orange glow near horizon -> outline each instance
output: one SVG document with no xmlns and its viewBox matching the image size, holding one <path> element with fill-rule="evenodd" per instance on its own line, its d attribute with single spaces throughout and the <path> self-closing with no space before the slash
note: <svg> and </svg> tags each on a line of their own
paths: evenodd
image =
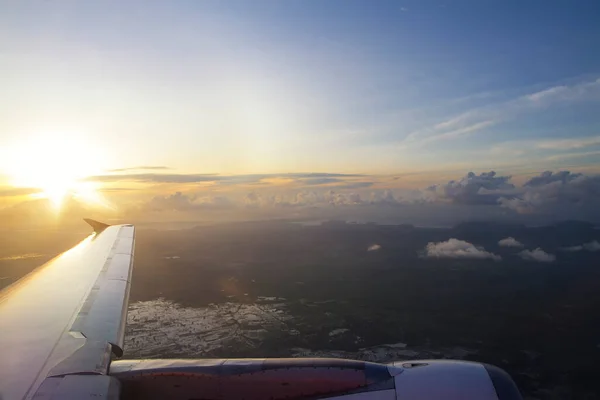
<svg viewBox="0 0 600 400">
<path fill-rule="evenodd" d="M 92 205 L 108 206 L 98 191 L 100 184 L 82 181 L 84 178 L 97 172 L 99 168 L 99 152 L 92 148 L 80 138 L 54 134 L 34 137 L 6 148 L 1 167 L 9 176 L 10 184 L 15 187 L 28 187 L 40 189 L 41 192 L 31 196 L 48 199 L 56 211 L 60 210 L 65 200 L 69 198 L 74 198 L 81 202 Z"/>
</svg>

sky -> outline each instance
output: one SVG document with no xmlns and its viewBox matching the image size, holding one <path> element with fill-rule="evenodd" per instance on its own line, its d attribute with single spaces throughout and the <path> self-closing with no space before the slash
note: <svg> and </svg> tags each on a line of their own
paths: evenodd
<svg viewBox="0 0 600 400">
<path fill-rule="evenodd" d="M 454 204 L 518 215 L 531 214 L 549 200 L 577 205 L 579 213 L 563 215 L 544 208 L 545 216 L 595 219 L 586 207 L 598 199 L 597 174 L 600 167 L 600 56 L 600 4 L 596 1 L 416 1 L 298 0 L 204 1 L 6 2 L 0 6 L 0 207 L 11 208 L 46 197 L 59 202 L 67 191 L 119 210 L 173 208 L 243 205 L 244 211 L 259 204 L 358 204 L 401 203 Z M 529 182 L 536 176 L 552 186 L 541 191 Z"/>
</svg>

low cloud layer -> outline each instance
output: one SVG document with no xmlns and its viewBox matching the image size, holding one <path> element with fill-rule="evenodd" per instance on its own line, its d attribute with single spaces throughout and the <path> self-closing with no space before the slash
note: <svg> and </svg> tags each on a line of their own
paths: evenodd
<svg viewBox="0 0 600 400">
<path fill-rule="evenodd" d="M 169 196 L 157 196 L 142 206 L 142 211 L 190 211 L 200 209 L 220 209 L 232 207 L 231 201 L 227 198 L 222 196 L 190 196 L 183 194 L 179 191 L 174 194 Z"/>
<path fill-rule="evenodd" d="M 572 252 L 586 251 L 593 252 L 600 251 L 600 242 L 599 242 L 595 240 L 581 245 L 560 248 L 561 251 Z"/>
<path fill-rule="evenodd" d="M 468 242 L 454 238 L 447 240 L 449 241 L 433 243 L 435 242 L 429 242 L 425 248 L 424 256 L 428 258 L 456 258 L 479 259 L 491 259 L 495 261 L 500 261 L 501 257 L 492 253 L 488 252 L 482 247 L 478 247 Z"/>
<path fill-rule="evenodd" d="M 0 187 L 0 198 L 3 197 L 13 197 L 24 196 L 38 193 L 42 190 L 35 188 L 30 188 L 24 187 L 26 188 L 8 187 Z"/>
<path fill-rule="evenodd" d="M 150 170 L 166 170 L 170 169 L 169 167 L 165 166 L 135 166 L 137 167 L 120 168 L 107 170 L 107 172 L 127 172 L 131 171 Z"/>
<path fill-rule="evenodd" d="M 524 245 L 512 237 L 506 237 L 508 238 L 501 239 L 498 243 L 499 246 L 506 247 L 523 247 Z"/>
<path fill-rule="evenodd" d="M 594 252 L 599 251 L 600 251 L 600 242 L 596 241 L 592 241 L 583 245 L 584 248 L 588 251 Z"/>
<path fill-rule="evenodd" d="M 547 171 L 528 180 L 514 196 L 504 196 L 499 199 L 499 204 L 503 207 L 513 210 L 519 213 L 543 213 L 563 215 L 567 218 L 586 215 L 598 217 L 598 209 L 596 205 L 600 203 L 600 176 L 596 175 L 592 176 L 566 171 L 553 172 Z"/>
<path fill-rule="evenodd" d="M 283 218 L 286 211 L 294 213 L 294 218 L 337 218 L 385 223 L 408 223 L 429 225 L 453 225 L 466 220 L 484 220 L 531 224 L 547 224 L 565 220 L 577 220 L 600 222 L 600 177 L 565 171 L 542 173 L 529 179 L 522 185 L 516 185 L 510 176 L 491 171 L 477 174 L 471 172 L 459 179 L 421 189 L 401 189 L 402 181 L 382 176 L 354 175 L 320 173 L 294 174 L 217 175 L 205 174 L 180 175 L 176 174 L 129 174 L 102 178 L 111 179 L 132 179 L 149 184 L 172 184 L 178 192 L 153 198 L 140 208 L 157 212 L 164 210 L 189 211 L 207 209 L 235 209 L 238 214 L 252 212 L 261 214 L 261 218 Z M 520 247 L 516 241 L 502 241 L 499 246 Z"/>
<path fill-rule="evenodd" d="M 518 255 L 525 260 L 531 261 L 542 262 L 548 263 L 556 261 L 556 256 L 551 254 L 547 253 L 540 248 L 537 248 L 533 250 L 524 250 Z"/>
<path fill-rule="evenodd" d="M 144 173 L 129 173 L 125 174 L 112 174 L 91 176 L 86 180 L 100 182 L 121 182 L 126 181 L 150 183 L 189 183 L 212 182 L 241 184 L 248 183 L 257 183 L 263 180 L 280 178 L 297 180 L 308 185 L 321 185 L 329 183 L 344 182 L 341 178 L 349 178 L 360 177 L 363 175 L 351 174 L 327 173 L 300 173 L 278 174 L 256 174 L 234 175 L 208 174 Z M 128 168 L 113 170 L 111 172 L 129 172 L 134 170 L 163 169 L 167 169 L 167 167 L 158 166 L 156 167 L 146 167 Z"/>
<path fill-rule="evenodd" d="M 236 175 L 201 174 L 178 174 L 159 166 L 143 166 L 121 169 L 119 173 L 90 177 L 87 181 L 96 181 L 102 195 L 127 219 L 132 217 L 162 220 L 176 219 L 207 220 L 218 214 L 218 220 L 271 219 L 341 219 L 364 222 L 371 221 L 381 223 L 407 223 L 426 226 L 450 226 L 465 221 L 482 220 L 541 225 L 567 220 L 580 220 L 600 224 L 600 176 L 565 171 L 545 172 L 531 177 L 521 186 L 509 175 L 494 172 L 466 173 L 460 178 L 422 188 L 404 187 L 414 180 L 414 175 L 396 176 L 327 173 L 256 174 Z M 0 189 L 0 207 L 4 207 L 3 217 L 12 221 L 29 218 L 34 212 L 25 212 L 12 206 L 25 203 L 20 196 L 36 193 L 41 189 L 4 187 Z M 500 246 L 519 247 L 515 242 L 501 241 Z"/>
<path fill-rule="evenodd" d="M 423 198 L 431 202 L 444 202 L 454 204 L 499 206 L 522 215 L 544 215 L 555 220 L 573 219 L 592 220 L 600 223 L 600 209 L 595 205 L 600 204 L 600 175 L 589 175 L 567 171 L 546 171 L 536 176 L 532 177 L 520 186 L 513 184 L 511 176 L 500 176 L 494 171 L 477 174 L 470 172 L 459 180 L 452 180 L 444 184 L 434 185 L 423 191 Z"/>
<path fill-rule="evenodd" d="M 512 183 L 512 177 L 508 175 L 500 176 L 494 171 L 477 174 L 470 172 L 458 180 L 452 180 L 446 183 L 433 185 L 423 191 L 423 198 L 430 202 L 444 202 L 454 204 L 499 206 L 513 211 L 519 214 L 537 214 L 554 215 L 559 219 L 589 219 L 600 220 L 600 211 L 596 205 L 600 203 L 600 175 L 589 175 L 567 171 L 546 171 L 527 180 L 523 185 L 519 186 Z"/>
<path fill-rule="evenodd" d="M 515 186 L 509 182 L 512 176 L 498 176 L 495 171 L 481 173 L 480 175 L 470 172 L 458 181 L 452 180 L 445 184 L 433 185 L 427 189 L 428 193 L 435 200 L 444 200 L 454 203 L 474 205 L 478 204 L 489 205 L 495 205 L 500 197 L 515 190 Z"/>
</svg>

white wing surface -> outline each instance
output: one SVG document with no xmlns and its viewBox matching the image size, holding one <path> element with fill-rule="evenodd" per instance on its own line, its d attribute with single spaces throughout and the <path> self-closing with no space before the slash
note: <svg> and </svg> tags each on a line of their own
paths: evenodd
<svg viewBox="0 0 600 400">
<path fill-rule="evenodd" d="M 0 400 L 64 398 L 68 392 L 68 398 L 78 399 L 99 398 L 118 398 L 118 381 L 107 375 L 112 355 L 121 356 L 123 352 L 123 342 L 133 261 L 135 231 L 133 225 L 120 225 L 110 226 L 91 220 L 85 220 L 96 230 L 93 234 L 74 247 L 35 270 L 0 293 Z"/>
</svg>

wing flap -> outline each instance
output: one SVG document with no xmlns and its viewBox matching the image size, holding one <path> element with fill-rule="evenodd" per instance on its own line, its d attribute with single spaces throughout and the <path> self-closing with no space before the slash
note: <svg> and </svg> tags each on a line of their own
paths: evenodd
<svg viewBox="0 0 600 400">
<path fill-rule="evenodd" d="M 132 225 L 111 226 L 88 220 L 96 232 L 76 246 L 47 263 L 0 293 L 0 346 L 2 353 L 0 360 L 0 397 L 7 399 L 32 396 L 46 380 L 71 374 L 106 374 L 112 353 L 118 356 L 122 354 L 134 249 L 135 231 Z"/>
<path fill-rule="evenodd" d="M 125 254 L 115 254 L 112 259 L 110 267 L 107 272 L 107 280 L 122 280 L 126 281 L 131 282 L 131 274 L 132 268 L 130 267 L 131 261 L 131 255 Z"/>
<path fill-rule="evenodd" d="M 132 238 L 122 237 L 120 237 L 116 243 L 116 247 L 114 251 L 114 254 L 132 255 L 133 249 L 133 243 Z"/>
<path fill-rule="evenodd" d="M 131 281 L 131 277 L 133 261 L 134 231 L 133 226 L 121 226 L 113 246 L 86 302 L 88 309 L 83 308 L 70 330 L 80 332 L 89 339 L 109 343 L 113 346 L 113 351 L 118 357 L 122 356 L 126 318 Z"/>
<path fill-rule="evenodd" d="M 121 317 L 124 309 L 126 309 L 127 298 L 129 294 L 129 282 L 118 280 L 112 280 L 103 284 L 102 290 L 96 298 L 94 303 L 88 315 L 82 320 L 81 324 L 74 325 L 71 330 L 81 332 L 87 339 L 103 342 L 107 342 L 113 345 L 113 353 L 118 356 L 122 356 L 123 351 L 124 321 Z"/>
</svg>

